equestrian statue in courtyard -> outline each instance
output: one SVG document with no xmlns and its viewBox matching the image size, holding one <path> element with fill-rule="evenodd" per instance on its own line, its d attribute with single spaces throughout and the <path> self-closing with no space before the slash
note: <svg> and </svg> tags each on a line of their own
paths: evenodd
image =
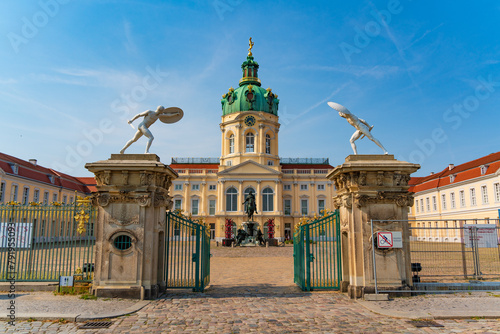
<svg viewBox="0 0 500 334">
<path fill-rule="evenodd" d="M 252 190 L 250 190 L 249 193 L 245 199 L 243 203 L 245 210 L 246 215 L 247 213 L 248 221 L 253 221 L 253 217 L 254 213 L 259 213 L 257 212 L 255 196 Z"/>
</svg>

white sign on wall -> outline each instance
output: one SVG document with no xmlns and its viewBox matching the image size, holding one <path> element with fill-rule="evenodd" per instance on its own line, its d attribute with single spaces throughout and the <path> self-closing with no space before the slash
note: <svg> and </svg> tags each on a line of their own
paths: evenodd
<svg viewBox="0 0 500 334">
<path fill-rule="evenodd" d="M 498 248 L 498 234 L 495 224 L 464 224 L 464 239 L 465 247 L 470 248 L 477 243 L 477 247 L 482 248 Z M 473 231 L 476 229 L 477 233 Z"/>
<path fill-rule="evenodd" d="M 15 240 L 15 248 L 30 248 L 31 246 L 33 228 L 33 224 L 29 223 L 6 223 L 2 222 L 0 225 L 0 248 L 7 248 L 12 245 L 9 245 L 9 237 L 14 238 Z"/>
</svg>

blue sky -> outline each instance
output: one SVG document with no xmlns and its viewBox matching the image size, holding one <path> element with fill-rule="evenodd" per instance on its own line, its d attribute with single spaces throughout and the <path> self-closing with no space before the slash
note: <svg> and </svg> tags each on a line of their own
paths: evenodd
<svg viewBox="0 0 500 334">
<path fill-rule="evenodd" d="M 245 1 L 236 0 L 182 1 L 77 1 L 59 0 L 21 1 L 7 0 L 0 2 L 0 106 L 1 114 L 0 151 L 24 159 L 36 158 L 40 164 L 77 176 L 90 175 L 83 166 L 87 162 L 108 159 L 111 153 L 117 153 L 134 132 L 126 122 L 136 114 L 159 105 L 178 106 L 184 110 L 184 118 L 173 126 L 157 122 L 151 128 L 155 138 L 151 151 L 168 164 L 171 157 L 220 157 L 220 97 L 231 87 L 237 87 L 250 35 L 255 43 L 253 53 L 260 66 L 259 74 L 264 88 L 271 87 L 280 99 L 280 157 L 328 157 L 332 165 L 341 164 L 352 151 L 348 140 L 355 130 L 327 105 L 327 101 L 338 102 L 375 126 L 372 132 L 396 158 L 422 164 L 419 176 L 439 171 L 450 163 L 459 164 L 499 150 L 500 60 L 500 4 L 496 1 L 409 1 Z M 360 154 L 378 154 L 382 151 L 367 138 L 357 141 Z M 146 142 L 144 138 L 129 148 L 128 153 L 143 153 Z"/>
</svg>

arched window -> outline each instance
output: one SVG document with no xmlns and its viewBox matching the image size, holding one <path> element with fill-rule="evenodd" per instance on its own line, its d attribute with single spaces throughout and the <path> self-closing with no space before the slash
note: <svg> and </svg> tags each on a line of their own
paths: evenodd
<svg viewBox="0 0 500 334">
<path fill-rule="evenodd" d="M 230 154 L 234 153 L 234 134 L 231 134 L 229 138 L 229 152 Z"/>
<path fill-rule="evenodd" d="M 236 212 L 237 210 L 238 205 L 237 190 L 233 187 L 231 187 L 227 189 L 226 194 L 226 211 L 231 212 Z"/>
<path fill-rule="evenodd" d="M 265 212 L 269 212 L 274 211 L 273 204 L 274 200 L 273 191 L 271 188 L 265 188 L 263 191 L 263 198 L 262 211 Z"/>
<path fill-rule="evenodd" d="M 255 138 L 253 133 L 249 132 L 246 136 L 246 152 L 254 152 L 254 140 Z"/>
<path fill-rule="evenodd" d="M 266 134 L 265 140 L 266 140 L 265 146 L 266 148 L 266 154 L 271 154 L 271 138 L 269 134 Z"/>
</svg>

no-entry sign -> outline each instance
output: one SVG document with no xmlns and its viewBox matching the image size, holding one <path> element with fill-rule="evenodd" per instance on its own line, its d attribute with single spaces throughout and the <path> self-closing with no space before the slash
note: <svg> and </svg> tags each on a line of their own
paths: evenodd
<svg viewBox="0 0 500 334">
<path fill-rule="evenodd" d="M 377 242 L 378 248 L 402 248 L 402 233 L 398 231 L 396 232 L 382 231 L 384 232 L 377 232 Z"/>
<path fill-rule="evenodd" d="M 393 239 L 392 232 L 378 232 L 377 235 L 378 248 L 392 248 L 393 246 Z"/>
</svg>

